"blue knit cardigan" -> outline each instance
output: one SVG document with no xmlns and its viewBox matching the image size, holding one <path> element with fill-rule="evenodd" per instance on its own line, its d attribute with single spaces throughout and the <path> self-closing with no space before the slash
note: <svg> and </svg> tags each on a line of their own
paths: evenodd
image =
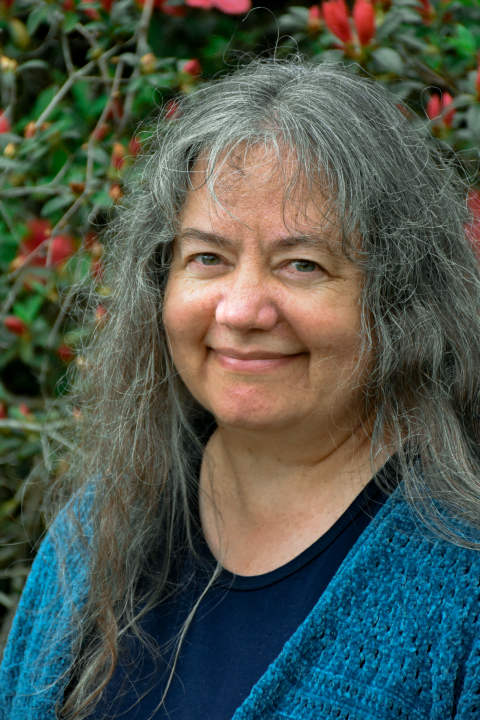
<svg viewBox="0 0 480 720">
<path fill-rule="evenodd" d="M 458 547 L 432 535 L 428 529 L 420 525 L 397 489 L 356 543 L 314 609 L 304 621 L 234 715 L 234 720 L 438 720 L 480 720 L 480 552 Z M 67 684 L 73 634 L 72 606 L 81 606 L 89 586 L 85 555 L 68 536 L 67 524 L 60 519 L 45 539 L 36 558 L 21 599 L 8 640 L 0 672 L 0 720 L 49 720 L 55 717 L 54 707 Z M 67 559 L 63 569 L 59 558 L 61 554 Z"/>
</svg>

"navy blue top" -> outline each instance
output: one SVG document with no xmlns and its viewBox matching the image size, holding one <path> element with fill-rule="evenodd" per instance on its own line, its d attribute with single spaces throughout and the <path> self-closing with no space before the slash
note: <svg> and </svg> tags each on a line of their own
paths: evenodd
<svg viewBox="0 0 480 720">
<path fill-rule="evenodd" d="M 351 505 L 327 532 L 298 556 L 278 569 L 258 576 L 236 576 L 224 569 L 218 580 L 201 601 L 183 642 L 175 674 L 163 707 L 156 711 L 168 680 L 173 640 L 206 583 L 207 571 L 215 567 L 215 561 L 204 540 L 199 540 L 198 547 L 205 564 L 189 559 L 184 562 L 179 574 L 184 586 L 171 599 L 149 612 L 141 622 L 141 626 L 153 637 L 163 651 L 161 660 L 155 660 L 136 639 L 128 638 L 128 651 L 122 657 L 91 719 L 124 718 L 130 720 L 229 720 L 302 622 L 306 619 L 348 553 L 386 498 L 372 479 Z M 379 472 L 383 473 L 390 467 L 388 462 Z"/>
</svg>

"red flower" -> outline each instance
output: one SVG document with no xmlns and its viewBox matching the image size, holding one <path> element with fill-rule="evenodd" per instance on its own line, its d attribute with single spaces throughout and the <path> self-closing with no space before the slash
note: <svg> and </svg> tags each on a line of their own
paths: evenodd
<svg viewBox="0 0 480 720">
<path fill-rule="evenodd" d="M 183 16 L 186 14 L 186 10 L 183 6 L 168 5 L 166 0 L 155 0 L 155 7 L 159 8 L 163 13 L 172 16 Z"/>
<path fill-rule="evenodd" d="M 73 359 L 75 354 L 72 349 L 65 344 L 61 344 L 58 348 L 56 352 L 57 356 L 64 362 L 69 362 Z"/>
<path fill-rule="evenodd" d="M 435 11 L 429 0 L 420 0 L 421 6 L 417 8 L 419 13 L 423 20 L 426 25 L 431 24 L 432 20 L 435 16 Z"/>
<path fill-rule="evenodd" d="M 111 103 L 109 110 L 106 117 L 107 120 L 111 119 L 115 119 L 115 115 L 122 119 L 123 114 L 123 108 L 122 103 L 117 99 L 119 98 L 114 98 Z"/>
<path fill-rule="evenodd" d="M 7 418 L 7 411 L 5 403 L 4 403 L 0 401 L 0 419 L 4 419 Z"/>
<path fill-rule="evenodd" d="M 70 257 L 75 253 L 75 247 L 73 238 L 70 235 L 57 235 L 51 242 L 51 252 L 52 264 L 56 265 Z"/>
<path fill-rule="evenodd" d="M 3 133 L 10 132 L 11 128 L 10 122 L 8 118 L 3 111 L 0 114 L 0 134 Z"/>
<path fill-rule="evenodd" d="M 314 32 L 319 30 L 321 26 L 321 11 L 319 5 L 312 5 L 309 9 L 307 24 L 309 30 Z"/>
<path fill-rule="evenodd" d="M 21 403 L 18 407 L 19 412 L 24 416 L 28 418 L 34 417 L 33 416 L 33 415 L 30 410 L 30 409 L 26 403 Z"/>
<path fill-rule="evenodd" d="M 359 40 L 361 46 L 365 46 L 369 44 L 372 39 L 375 35 L 376 30 L 375 13 L 373 6 L 369 0 L 356 0 L 353 9 L 353 17 Z"/>
<path fill-rule="evenodd" d="M 141 143 L 139 139 L 134 136 L 130 141 L 129 146 L 129 150 L 132 155 L 137 155 L 139 152 L 141 148 Z"/>
<path fill-rule="evenodd" d="M 102 8 L 108 13 L 110 13 L 114 2 L 116 0 L 100 0 Z"/>
<path fill-rule="evenodd" d="M 22 242 L 21 249 L 21 255 L 25 257 L 29 255 L 50 236 L 52 228 L 48 220 L 36 218 L 27 223 L 27 225 L 29 232 Z M 29 262 L 33 265 L 40 266 L 45 266 L 45 258 L 38 255 Z"/>
<path fill-rule="evenodd" d="M 98 304 L 96 309 L 95 312 L 95 319 L 97 323 L 101 323 L 103 322 L 107 312 L 106 308 L 102 304 Z"/>
<path fill-rule="evenodd" d="M 451 129 L 454 116 L 455 116 L 456 110 L 453 106 L 449 111 L 444 114 L 443 119 L 445 125 Z M 444 92 L 442 100 L 442 112 L 453 103 L 453 98 L 448 92 Z"/>
<path fill-rule="evenodd" d="M 447 128 L 451 128 L 456 109 L 453 107 L 443 115 L 444 111 L 453 103 L 453 98 L 448 92 L 444 92 L 442 97 L 436 94 L 432 95 L 426 106 L 426 113 L 430 120 L 434 120 L 443 114 L 442 122 Z"/>
<path fill-rule="evenodd" d="M 65 12 L 73 12 L 75 9 L 75 4 L 74 0 L 64 0 L 62 7 Z"/>
<path fill-rule="evenodd" d="M 122 166 L 124 161 L 125 155 L 125 149 L 123 145 L 119 142 L 115 142 L 113 148 L 111 159 L 111 164 L 114 168 L 119 170 Z"/>
<path fill-rule="evenodd" d="M 91 7 L 89 0 L 80 0 L 79 9 L 83 11 L 87 16 L 91 20 L 96 21 L 102 19 L 97 9 Z"/>
<path fill-rule="evenodd" d="M 191 7 L 206 9 L 210 9 L 215 8 L 227 14 L 239 14 L 247 12 L 251 9 L 252 5 L 251 0 L 186 0 L 186 4 Z"/>
<path fill-rule="evenodd" d="M 27 223 L 29 232 L 22 242 L 20 257 L 24 259 L 44 242 L 51 235 L 51 226 L 48 220 L 36 218 Z M 75 250 L 75 246 L 73 238 L 67 234 L 58 235 L 51 240 L 51 259 L 54 266 L 74 254 Z M 44 254 L 38 255 L 30 261 L 31 265 L 42 267 L 46 265 L 47 254 L 46 249 Z"/>
<path fill-rule="evenodd" d="M 100 282 L 102 278 L 104 271 L 104 266 L 101 260 L 97 260 L 93 262 L 92 261 L 91 270 L 92 274 L 96 281 Z"/>
<path fill-rule="evenodd" d="M 442 103 L 441 99 L 439 95 L 435 94 L 436 95 L 432 95 L 427 104 L 426 109 L 426 113 L 429 119 L 432 120 L 440 115 L 441 111 Z"/>
<path fill-rule="evenodd" d="M 4 325 L 11 333 L 21 337 L 26 333 L 27 327 L 23 320 L 13 315 L 9 315 L 4 318 L 3 323 Z"/>
<path fill-rule="evenodd" d="M 352 42 L 352 34 L 349 21 L 348 10 L 345 0 L 329 0 L 328 2 L 324 2 L 322 7 L 325 23 L 329 30 L 344 43 L 348 43 Z"/>
<path fill-rule="evenodd" d="M 182 69 L 185 73 L 192 75 L 194 77 L 201 75 L 202 69 L 201 65 L 198 59 L 192 59 L 187 61 L 184 65 Z"/>
<path fill-rule="evenodd" d="M 93 139 L 97 141 L 102 141 L 104 138 L 108 133 L 110 129 L 110 125 L 105 122 L 100 124 L 100 126 L 93 131 L 92 134 Z"/>
<path fill-rule="evenodd" d="M 173 120 L 177 118 L 179 114 L 179 105 L 176 100 L 172 99 L 167 102 L 165 110 L 165 118 L 168 120 Z"/>
</svg>

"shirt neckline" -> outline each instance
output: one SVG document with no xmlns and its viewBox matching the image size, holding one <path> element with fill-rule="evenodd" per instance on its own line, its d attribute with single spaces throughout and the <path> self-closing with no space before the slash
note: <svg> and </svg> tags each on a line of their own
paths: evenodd
<svg viewBox="0 0 480 720">
<path fill-rule="evenodd" d="M 385 475 L 392 471 L 392 458 L 389 458 L 376 475 L 372 478 L 338 519 L 324 534 L 293 559 L 278 568 L 263 574 L 251 576 L 237 575 L 223 568 L 215 586 L 237 591 L 246 591 L 260 589 L 276 583 L 293 574 L 312 561 L 328 548 L 348 525 L 362 512 L 369 512 L 375 515 L 378 509 L 384 504 L 388 497 L 375 482 L 379 474 Z M 210 565 L 216 566 L 216 560 L 202 535 L 198 551 L 201 557 Z"/>
</svg>

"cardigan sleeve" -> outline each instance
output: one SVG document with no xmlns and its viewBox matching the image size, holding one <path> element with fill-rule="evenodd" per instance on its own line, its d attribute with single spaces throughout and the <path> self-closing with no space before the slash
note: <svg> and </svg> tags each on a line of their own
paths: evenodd
<svg viewBox="0 0 480 720">
<path fill-rule="evenodd" d="M 0 670 L 0 720 L 49 720 L 55 718 L 55 705 L 62 695 L 68 679 L 68 670 L 72 655 L 72 640 L 74 636 L 74 613 L 83 603 L 87 593 L 87 567 L 86 556 L 79 541 L 74 541 L 67 512 L 63 511 L 47 534 L 34 561 L 20 600 L 7 641 Z"/>
</svg>

